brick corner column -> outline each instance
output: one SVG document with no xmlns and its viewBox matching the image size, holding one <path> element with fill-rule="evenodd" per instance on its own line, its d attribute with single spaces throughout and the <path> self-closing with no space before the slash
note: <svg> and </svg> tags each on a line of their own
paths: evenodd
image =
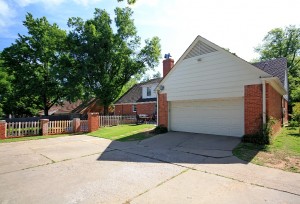
<svg viewBox="0 0 300 204">
<path fill-rule="evenodd" d="M 0 120 L 0 139 L 6 139 L 7 137 L 7 130 L 6 127 L 7 129 L 7 124 L 5 120 Z"/>
<path fill-rule="evenodd" d="M 99 126 L 99 113 L 95 113 L 95 112 L 93 113 L 89 113 L 88 116 L 88 132 L 92 132 L 98 130 Z"/>
<path fill-rule="evenodd" d="M 246 85 L 244 88 L 244 122 L 245 134 L 253 134 L 258 133 L 262 126 L 262 85 L 260 84 L 255 84 L 253 85 Z"/>
<path fill-rule="evenodd" d="M 73 121 L 73 131 L 74 133 L 79 132 L 80 132 L 80 118 L 74 118 Z"/>
<path fill-rule="evenodd" d="M 45 135 L 48 135 L 48 131 L 49 119 L 40 119 L 40 121 L 42 133 L 43 137 Z"/>
<path fill-rule="evenodd" d="M 168 128 L 168 107 L 167 94 L 165 93 L 163 94 L 159 94 L 158 97 L 158 125 L 160 125 L 164 126 Z"/>
</svg>

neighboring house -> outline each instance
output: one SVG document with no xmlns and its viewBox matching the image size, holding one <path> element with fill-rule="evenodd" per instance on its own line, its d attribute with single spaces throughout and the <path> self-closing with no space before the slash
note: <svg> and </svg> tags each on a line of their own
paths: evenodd
<svg viewBox="0 0 300 204">
<path fill-rule="evenodd" d="M 128 115 L 145 114 L 151 116 L 156 115 L 157 111 L 157 99 L 156 92 L 155 90 L 157 86 L 162 79 L 160 78 L 155 78 L 157 79 L 153 79 L 146 82 L 140 83 L 135 85 L 123 95 L 120 99 L 116 101 L 115 106 L 115 115 Z"/>
<path fill-rule="evenodd" d="M 164 77 L 157 88 L 158 92 L 158 124 L 167 126 L 169 130 L 200 133 L 233 136 L 240 137 L 246 134 L 253 134 L 258 132 L 262 126 L 270 118 L 276 120 L 273 130 L 274 133 L 278 131 L 284 123 L 287 123 L 287 102 L 288 98 L 287 63 L 285 58 L 276 59 L 259 63 L 251 64 L 200 36 L 198 36 L 184 53 L 174 66 L 174 59 L 165 59 L 163 63 Z"/>
<path fill-rule="evenodd" d="M 75 115 L 79 114 L 86 115 L 90 112 L 99 112 L 97 113 L 103 114 L 104 110 L 103 106 L 101 105 L 101 101 L 98 99 L 92 99 L 89 101 L 85 101 L 79 100 L 75 102 L 71 102 L 65 101 L 60 105 L 56 105 L 52 106 L 49 110 L 49 115 Z M 42 115 L 45 113 L 42 111 L 41 110 L 40 115 Z"/>
</svg>

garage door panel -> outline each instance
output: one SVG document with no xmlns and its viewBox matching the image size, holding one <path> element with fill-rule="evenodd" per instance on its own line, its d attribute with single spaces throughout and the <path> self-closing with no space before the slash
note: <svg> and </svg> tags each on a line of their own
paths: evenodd
<svg viewBox="0 0 300 204">
<path fill-rule="evenodd" d="M 210 134 L 225 135 L 232 136 L 236 136 L 241 137 L 244 133 L 244 105 L 243 98 L 237 98 L 239 99 L 223 100 L 197 101 L 188 101 L 170 102 L 170 126 L 171 130 L 176 131 L 192 132 Z"/>
</svg>

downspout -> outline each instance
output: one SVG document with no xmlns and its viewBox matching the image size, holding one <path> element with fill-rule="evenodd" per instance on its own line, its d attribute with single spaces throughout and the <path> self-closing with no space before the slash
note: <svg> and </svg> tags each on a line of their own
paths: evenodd
<svg viewBox="0 0 300 204">
<path fill-rule="evenodd" d="M 263 125 L 267 124 L 266 123 L 266 82 L 263 78 L 262 83 L 263 89 L 262 93 L 263 105 Z"/>
<path fill-rule="evenodd" d="M 156 100 L 157 104 L 157 108 L 156 106 L 157 110 L 156 114 L 158 115 L 156 115 L 157 119 L 156 117 L 157 122 L 156 120 L 156 124 L 158 127 L 159 112 L 159 104 L 158 100 L 159 96 L 159 90 L 157 90 L 157 102 Z"/>
</svg>

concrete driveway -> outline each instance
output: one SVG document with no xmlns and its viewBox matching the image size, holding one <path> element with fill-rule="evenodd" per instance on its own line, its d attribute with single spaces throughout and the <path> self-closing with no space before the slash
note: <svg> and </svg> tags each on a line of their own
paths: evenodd
<svg viewBox="0 0 300 204">
<path fill-rule="evenodd" d="M 0 203 L 150 203 L 300 203 L 300 174 L 296 174 L 246 163 L 232 156 L 231 150 L 239 143 L 239 139 L 230 137 L 174 132 L 170 132 L 166 134 L 156 136 L 140 142 L 113 142 L 109 140 L 82 135 L 13 143 L 0 144 Z"/>
</svg>

